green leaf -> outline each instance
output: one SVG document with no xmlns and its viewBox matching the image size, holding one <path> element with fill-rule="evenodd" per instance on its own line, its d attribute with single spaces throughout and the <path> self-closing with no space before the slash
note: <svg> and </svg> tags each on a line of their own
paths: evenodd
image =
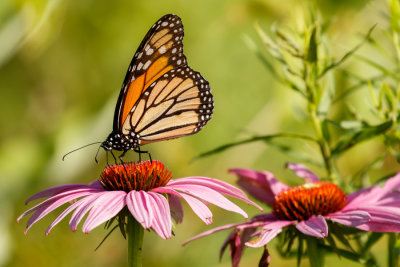
<svg viewBox="0 0 400 267">
<path fill-rule="evenodd" d="M 395 267 L 399 267 L 399 259 L 400 251 L 399 247 L 396 247 L 396 241 L 398 237 L 398 234 L 396 233 L 389 233 L 388 248 L 388 266 Z"/>
<path fill-rule="evenodd" d="M 362 255 L 366 255 L 369 251 L 372 246 L 377 242 L 380 240 L 383 235 L 383 233 L 373 232 L 370 234 L 369 234 L 368 238 L 364 245 L 361 249 L 361 253 Z"/>
<path fill-rule="evenodd" d="M 300 266 L 302 258 L 304 251 L 304 244 L 302 236 L 300 235 L 298 239 L 298 243 L 297 258 L 297 266 Z"/>
<path fill-rule="evenodd" d="M 325 119 L 326 116 L 332 103 L 333 98 L 335 94 L 335 81 L 333 73 L 329 73 L 327 77 L 327 83 L 326 88 L 327 89 L 323 90 L 321 98 L 318 104 L 318 115 L 322 118 L 320 119 Z"/>
<path fill-rule="evenodd" d="M 339 141 L 337 145 L 333 148 L 332 153 L 333 154 L 340 154 L 358 144 L 369 139 L 376 137 L 376 136 L 384 133 L 391 128 L 391 127 L 393 123 L 392 121 L 388 121 L 381 124 L 374 126 L 368 126 L 364 127 L 360 130 L 353 133 L 347 135 L 346 137 Z"/>
<path fill-rule="evenodd" d="M 319 78 L 323 77 L 327 72 L 343 63 L 352 55 L 369 39 L 372 32 L 376 26 L 376 24 L 369 29 L 369 30 L 362 41 L 358 44 L 352 49 L 345 54 L 342 58 L 335 62 L 334 62 L 326 67 L 326 68 L 322 70 L 319 76 Z"/>
<path fill-rule="evenodd" d="M 259 136 L 255 136 L 250 138 L 235 142 L 226 144 L 213 149 L 209 151 L 203 153 L 197 156 L 192 160 L 194 160 L 223 152 L 224 151 L 237 146 L 254 142 L 263 141 L 268 143 L 271 139 L 278 138 L 288 138 L 299 139 L 309 141 L 316 143 L 318 143 L 317 140 L 311 137 L 303 135 L 291 133 L 282 133 L 278 134 L 272 135 Z"/>
<path fill-rule="evenodd" d="M 393 32 L 399 32 L 400 10 L 399 1 L 397 0 L 391 0 L 390 7 L 390 22 L 391 28 Z"/>
<path fill-rule="evenodd" d="M 345 121 L 341 121 L 339 124 L 342 129 L 358 129 L 362 128 L 363 124 L 361 121 L 355 120 L 343 120 Z"/>
<path fill-rule="evenodd" d="M 317 27 L 315 26 L 313 26 L 311 30 L 311 35 L 309 41 L 307 55 L 306 60 L 312 63 L 313 63 L 317 62 L 318 58 L 318 52 Z"/>
</svg>

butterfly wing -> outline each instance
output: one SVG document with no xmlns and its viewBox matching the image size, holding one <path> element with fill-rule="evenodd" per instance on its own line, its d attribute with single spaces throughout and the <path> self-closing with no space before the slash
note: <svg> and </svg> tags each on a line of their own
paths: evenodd
<svg viewBox="0 0 400 267">
<path fill-rule="evenodd" d="M 114 123 L 113 128 L 115 132 L 122 132 L 122 127 L 132 109 L 137 103 L 140 97 L 149 86 L 160 77 L 167 72 L 180 66 L 186 65 L 186 58 L 183 54 L 183 47 L 182 43 L 183 35 L 183 25 L 181 19 L 175 15 L 170 14 L 164 16 L 153 25 L 144 38 L 137 50 L 130 64 L 121 89 L 114 116 Z"/>
<path fill-rule="evenodd" d="M 133 132 L 139 140 L 139 145 L 145 144 L 157 141 L 171 139 L 195 133 L 203 128 L 203 127 L 211 118 L 214 106 L 209 84 L 199 73 L 186 66 L 170 70 L 164 74 L 151 84 L 145 92 L 141 95 L 124 122 L 122 129 L 122 134 L 127 135 Z"/>
</svg>

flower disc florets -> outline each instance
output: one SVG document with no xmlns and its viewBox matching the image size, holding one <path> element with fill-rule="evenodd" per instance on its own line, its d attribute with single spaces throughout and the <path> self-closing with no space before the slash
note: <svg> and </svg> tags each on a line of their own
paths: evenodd
<svg viewBox="0 0 400 267">
<path fill-rule="evenodd" d="M 100 177 L 100 182 L 106 190 L 114 191 L 118 190 L 128 192 L 133 190 L 138 191 L 142 190 L 145 191 L 149 191 L 154 188 L 165 186 L 172 177 L 172 173 L 159 161 L 145 161 L 141 162 L 132 162 L 107 166 L 103 171 Z"/>
<path fill-rule="evenodd" d="M 287 190 L 283 191 L 276 195 L 273 207 L 274 214 L 280 219 L 285 220 L 306 220 L 314 215 L 326 215 L 341 210 L 347 203 L 347 197 L 339 187 L 332 183 L 328 182 L 317 182 L 313 183 L 309 183 L 299 186 L 291 187 Z"/>
</svg>

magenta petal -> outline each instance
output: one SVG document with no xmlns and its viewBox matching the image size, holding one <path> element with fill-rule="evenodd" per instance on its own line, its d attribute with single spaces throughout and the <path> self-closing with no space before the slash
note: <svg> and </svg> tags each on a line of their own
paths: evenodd
<svg viewBox="0 0 400 267">
<path fill-rule="evenodd" d="M 324 217 L 343 225 L 354 227 L 367 223 L 370 219 L 371 217 L 369 213 L 364 211 L 340 211 L 333 214 Z"/>
<path fill-rule="evenodd" d="M 178 197 L 174 195 L 168 195 L 168 200 L 171 210 L 171 215 L 175 222 L 179 224 L 180 223 L 182 222 L 184 213 L 183 210 L 183 208 L 180 200 L 179 197 Z"/>
<path fill-rule="evenodd" d="M 276 195 L 282 191 L 287 189 L 289 187 L 276 179 L 272 173 L 268 172 L 261 172 L 249 169 L 230 169 L 229 173 L 238 175 L 238 184 L 244 189 L 251 195 L 256 198 L 270 205 L 272 205 Z"/>
<path fill-rule="evenodd" d="M 323 216 L 319 215 L 317 216 L 313 216 L 307 220 L 305 221 L 300 221 L 296 226 L 296 228 L 304 234 L 320 238 L 325 238 L 328 234 L 328 227 L 326 221 Z"/>
<path fill-rule="evenodd" d="M 225 195 L 239 199 L 257 207 L 262 211 L 263 210 L 260 206 L 253 202 L 249 200 L 245 193 L 241 190 L 225 182 L 218 180 L 205 177 L 188 177 L 180 179 L 172 180 L 166 186 L 173 185 L 185 185 L 189 184 L 203 186 L 209 188 L 218 192 Z"/>
<path fill-rule="evenodd" d="M 82 228 L 84 233 L 89 233 L 93 229 L 99 225 L 107 221 L 115 216 L 125 207 L 126 203 L 125 197 L 127 193 L 123 191 L 111 191 L 101 195 L 96 201 L 87 218 Z"/>
<path fill-rule="evenodd" d="M 156 232 L 158 235 L 165 239 L 170 238 L 171 238 L 172 225 L 171 224 L 170 210 L 168 202 L 165 197 L 157 193 L 149 192 L 147 192 L 147 193 L 153 201 L 152 206 L 154 214 L 154 218 L 152 223 L 152 227 Z"/>
<path fill-rule="evenodd" d="M 185 184 L 187 185 L 172 185 L 167 187 L 169 188 L 184 192 L 191 195 L 211 203 L 220 207 L 227 210 L 235 212 L 241 214 L 247 219 L 247 215 L 242 209 L 219 193 L 213 190 L 203 186 L 193 185 Z"/>
<path fill-rule="evenodd" d="M 75 191 L 89 190 L 93 192 L 96 191 L 104 191 L 104 189 L 98 181 L 97 180 L 89 184 L 73 184 L 61 185 L 49 188 L 39 192 L 35 194 L 26 200 L 25 205 L 34 200 L 47 197 L 51 197 L 66 191 Z"/>
<path fill-rule="evenodd" d="M 282 230 L 282 228 L 278 228 L 276 229 L 262 229 L 259 237 L 255 240 L 249 241 L 244 244 L 248 247 L 261 247 L 265 245 L 279 234 Z"/>
<path fill-rule="evenodd" d="M 83 199 L 82 202 L 76 209 L 72 215 L 69 224 L 71 231 L 75 232 L 79 223 L 86 214 L 93 206 L 96 202 L 97 199 L 103 194 L 107 192 L 108 191 L 105 191 L 101 193 L 94 194 Z"/>
<path fill-rule="evenodd" d="M 320 181 L 320 180 L 317 175 L 316 175 L 302 164 L 294 163 L 288 163 L 287 162 L 286 167 L 292 170 L 298 177 L 302 178 L 307 182 L 311 183 Z"/>
<path fill-rule="evenodd" d="M 80 197 L 85 196 L 92 193 L 85 191 L 83 192 L 78 192 L 61 194 L 48 199 L 39 204 L 25 212 L 16 220 L 18 221 L 23 217 L 34 211 L 36 212 L 29 218 L 25 232 L 25 235 L 32 225 L 52 211 L 61 206 L 67 203 Z"/>
<path fill-rule="evenodd" d="M 180 194 L 185 201 L 186 201 L 197 216 L 207 224 L 211 224 L 212 222 L 212 213 L 208 207 L 201 201 L 196 198 L 186 194 L 182 193 Z"/>
<path fill-rule="evenodd" d="M 60 214 L 50 225 L 47 229 L 45 233 L 47 235 L 50 233 L 51 229 L 61 221 L 67 215 L 76 208 L 81 205 L 87 201 L 87 198 L 83 198 L 76 202 L 71 205 Z"/>
<path fill-rule="evenodd" d="M 214 233 L 217 232 L 232 228 L 233 228 L 239 225 L 240 224 L 227 224 L 229 225 L 225 225 L 218 227 L 212 229 L 204 232 L 191 238 L 187 240 L 183 243 L 182 244 L 183 246 L 192 241 L 203 237 Z"/>
<path fill-rule="evenodd" d="M 146 192 L 142 191 L 132 191 L 130 192 L 129 192 L 126 199 L 127 203 L 127 206 L 129 210 L 137 222 L 139 222 L 143 227 L 143 228 L 147 229 L 151 227 L 154 216 L 153 214 L 152 201 L 150 201 L 150 197 Z"/>
</svg>

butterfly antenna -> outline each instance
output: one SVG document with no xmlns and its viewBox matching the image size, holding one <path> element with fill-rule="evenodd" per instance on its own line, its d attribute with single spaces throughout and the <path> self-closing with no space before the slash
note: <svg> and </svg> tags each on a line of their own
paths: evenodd
<svg viewBox="0 0 400 267">
<path fill-rule="evenodd" d="M 98 163 L 97 157 L 99 152 L 99 151 L 101 147 L 100 145 L 97 151 L 95 157 L 95 161 L 97 165 Z"/>
<path fill-rule="evenodd" d="M 70 154 L 83 148 L 96 144 L 103 143 L 101 142 L 93 142 L 95 143 L 88 144 L 73 150 L 65 154 L 62 158 L 63 162 L 65 158 L 65 157 Z"/>
</svg>

